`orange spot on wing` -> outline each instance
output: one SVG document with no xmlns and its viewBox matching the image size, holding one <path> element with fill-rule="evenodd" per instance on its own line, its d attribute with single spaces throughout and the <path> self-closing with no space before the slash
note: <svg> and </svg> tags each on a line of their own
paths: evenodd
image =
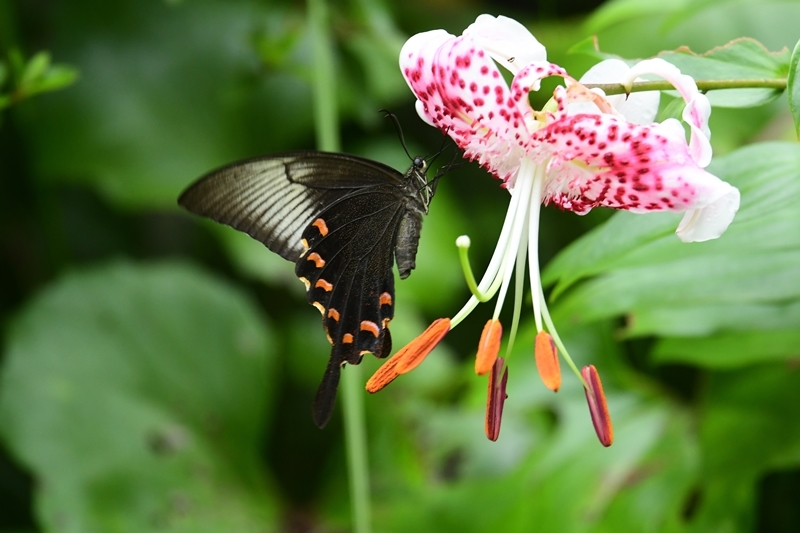
<svg viewBox="0 0 800 533">
<path fill-rule="evenodd" d="M 327 292 L 330 292 L 333 288 L 333 284 L 332 284 L 325 280 L 320 278 L 316 283 L 314 287 L 321 288 Z"/>
<path fill-rule="evenodd" d="M 392 295 L 387 292 L 385 292 L 380 295 L 380 305 L 392 305 Z"/>
<path fill-rule="evenodd" d="M 349 344 L 353 343 L 354 338 L 352 334 L 348 333 L 347 333 L 343 335 L 342 342 L 344 344 Z"/>
<path fill-rule="evenodd" d="M 318 253 L 314 252 L 310 254 L 305 258 L 309 261 L 313 261 L 314 262 L 316 267 L 319 268 L 323 267 L 325 265 L 325 261 Z"/>
<path fill-rule="evenodd" d="M 336 309 L 332 308 L 331 307 L 328 311 L 327 316 L 337 322 L 338 322 L 340 318 L 340 314 Z"/>
<path fill-rule="evenodd" d="M 380 329 L 377 324 L 371 321 L 366 320 L 361 322 L 360 327 L 360 331 L 368 331 L 373 334 L 377 338 L 380 333 Z"/>
<path fill-rule="evenodd" d="M 325 222 L 322 218 L 317 218 L 311 225 L 317 228 L 323 237 L 327 235 L 329 231 L 327 226 Z"/>
</svg>

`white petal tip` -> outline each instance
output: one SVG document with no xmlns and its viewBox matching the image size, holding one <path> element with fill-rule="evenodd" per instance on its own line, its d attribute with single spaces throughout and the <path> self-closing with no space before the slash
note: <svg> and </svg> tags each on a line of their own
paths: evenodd
<svg viewBox="0 0 800 533">
<path fill-rule="evenodd" d="M 684 242 L 701 242 L 715 239 L 721 236 L 727 229 L 739 208 L 740 196 L 738 189 L 722 181 L 724 185 L 721 189 L 721 194 L 714 200 L 705 206 L 687 211 L 680 223 L 676 231 L 677 236 Z"/>
</svg>

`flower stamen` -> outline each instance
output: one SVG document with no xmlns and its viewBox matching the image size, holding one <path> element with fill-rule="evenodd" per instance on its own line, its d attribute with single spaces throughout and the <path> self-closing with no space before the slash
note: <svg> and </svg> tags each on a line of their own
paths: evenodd
<svg viewBox="0 0 800 533">
<path fill-rule="evenodd" d="M 417 367 L 451 329 L 449 317 L 436 320 L 420 335 L 400 350 L 380 367 L 367 382 L 366 390 L 371 393 L 378 392 L 399 376 L 408 372 Z"/>
<path fill-rule="evenodd" d="M 598 438 L 603 446 L 608 447 L 614 442 L 613 429 L 609 412 L 601 381 L 598 373 L 593 364 L 582 368 L 581 373 L 587 385 L 584 390 L 589 407 L 591 418 Z"/>
<path fill-rule="evenodd" d="M 486 324 L 481 335 L 478 348 L 475 365 L 475 372 L 479 375 L 483 375 L 490 371 L 496 362 L 501 343 L 502 331 L 502 326 L 499 320 L 495 319 L 491 319 Z"/>
<path fill-rule="evenodd" d="M 507 398 L 506 390 L 506 386 L 508 378 L 508 368 L 506 367 L 503 373 L 502 379 L 498 380 L 498 374 L 504 367 L 504 358 L 497 358 L 493 366 L 489 377 L 486 412 L 485 423 L 485 432 L 488 438 L 493 441 L 497 440 L 499 436 L 501 422 L 504 403 Z"/>
<path fill-rule="evenodd" d="M 547 388 L 555 392 L 559 390 L 561 383 L 561 375 L 557 349 L 555 344 L 551 335 L 544 331 L 540 331 L 537 335 L 535 341 L 535 348 L 534 352 L 536 365 L 540 376 L 543 382 Z"/>
</svg>

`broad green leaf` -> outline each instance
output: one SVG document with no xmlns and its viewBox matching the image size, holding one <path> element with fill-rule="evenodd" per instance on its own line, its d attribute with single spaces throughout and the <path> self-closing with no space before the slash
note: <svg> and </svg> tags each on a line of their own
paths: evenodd
<svg viewBox="0 0 800 533">
<path fill-rule="evenodd" d="M 796 208 L 800 200 L 800 147 L 792 143 L 770 143 L 750 146 L 714 161 L 709 170 L 739 188 L 742 194 L 742 207 L 727 232 L 719 239 L 704 243 L 682 243 L 672 234 L 681 215 L 639 215 L 620 213 L 569 247 L 545 269 L 545 283 L 558 282 L 554 294 L 560 297 L 554 310 L 561 320 L 580 322 L 623 314 L 629 315 L 630 334 L 662 333 L 677 335 L 694 335 L 708 333 L 722 326 L 749 329 L 749 318 L 741 309 L 753 306 L 785 305 L 792 299 L 800 298 L 800 279 L 796 274 L 800 253 L 800 212 Z M 700 330 L 693 319 L 703 314 L 697 310 L 728 307 L 719 317 L 709 314 Z M 565 296 L 559 296 L 576 281 L 589 276 L 599 276 L 580 285 Z M 663 328 L 657 317 L 665 314 L 673 318 Z M 687 318 L 681 322 L 680 315 L 685 312 Z"/>
<path fill-rule="evenodd" d="M 671 52 L 664 52 L 658 56 L 681 68 L 682 73 L 690 75 L 697 81 L 730 80 L 747 80 L 780 79 L 785 78 L 789 63 L 789 51 L 785 49 L 780 52 L 770 52 L 760 43 L 754 39 L 740 38 L 725 45 L 715 48 L 704 54 L 695 54 L 687 49 L 681 49 Z M 748 107 L 762 105 L 782 95 L 783 89 L 757 89 L 726 89 L 709 91 L 708 96 L 713 106 L 721 107 Z"/>
<path fill-rule="evenodd" d="M 598 60 L 604 59 L 608 56 L 598 50 L 598 44 L 596 36 L 589 36 L 576 43 L 569 48 L 567 52 L 570 54 L 583 54 Z"/>
<path fill-rule="evenodd" d="M 751 255 L 731 253 L 719 254 L 699 254 L 695 257 L 665 261 L 645 266 L 623 267 L 587 282 L 560 301 L 553 315 L 557 323 L 561 320 L 572 322 L 591 321 L 627 313 L 633 316 L 629 319 L 635 324 L 638 314 L 647 315 L 655 309 L 666 307 L 678 307 L 691 308 L 698 305 L 723 304 L 734 306 L 745 304 L 794 299 L 800 299 L 800 278 L 797 274 L 797 266 L 800 262 L 800 249 Z"/>
<path fill-rule="evenodd" d="M 667 338 L 657 344 L 652 354 L 653 360 L 658 363 L 669 362 L 680 362 L 715 368 L 734 368 L 750 364 L 756 364 L 798 358 L 800 354 L 800 331 L 795 327 L 800 322 L 800 305 L 796 305 L 791 321 L 795 326 L 790 329 L 772 329 L 765 331 L 740 331 L 723 333 L 703 338 Z"/>
<path fill-rule="evenodd" d="M 800 81 L 797 80 L 800 75 L 800 41 L 798 41 L 792 53 L 788 74 L 788 87 L 787 92 L 790 110 L 794 119 L 796 133 L 799 140 L 800 138 Z"/>
<path fill-rule="evenodd" d="M 664 335 L 689 336 L 694 337 L 711 334 L 718 331 L 739 329 L 750 330 L 769 330 L 795 327 L 800 321 L 800 302 L 795 301 L 788 304 L 779 300 L 774 302 L 764 302 L 741 303 L 734 306 L 727 303 L 712 303 L 687 306 L 660 306 L 648 309 L 646 313 L 637 313 L 632 321 L 627 326 L 627 333 L 631 335 L 644 335 L 654 332 Z M 690 338 L 686 342 L 693 342 Z"/>
<path fill-rule="evenodd" d="M 81 533 L 151 531 L 155 523 L 164 532 L 273 531 L 276 511 L 259 458 L 259 443 L 270 393 L 271 335 L 254 307 L 234 289 L 190 267 L 179 265 L 142 266 L 121 263 L 69 275 L 54 283 L 29 304 L 10 327 L 0 388 L 0 426 L 5 446 L 37 477 L 36 506 L 39 522 L 45 530 Z"/>
<path fill-rule="evenodd" d="M 691 3 L 686 0 L 670 0 L 664 1 L 642 0 L 612 0 L 604 3 L 599 9 L 594 11 L 585 24 L 587 33 L 595 33 L 611 26 L 619 22 L 640 17 L 671 13 L 682 10 L 686 6 Z"/>
<path fill-rule="evenodd" d="M 795 367 L 781 364 L 753 367 L 735 372 L 713 374 L 705 385 L 706 399 L 700 411 L 699 431 L 703 464 L 703 485 L 697 513 L 693 520 L 696 531 L 751 531 L 755 518 L 755 498 L 758 480 L 765 472 L 775 469 L 797 468 L 800 463 L 800 410 L 796 409 L 800 401 L 800 371 Z"/>
</svg>

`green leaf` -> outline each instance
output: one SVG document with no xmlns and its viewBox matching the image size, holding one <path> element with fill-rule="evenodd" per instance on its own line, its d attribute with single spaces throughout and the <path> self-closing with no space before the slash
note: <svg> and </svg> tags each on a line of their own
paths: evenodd
<svg viewBox="0 0 800 533">
<path fill-rule="evenodd" d="M 651 0 L 612 0 L 605 3 L 590 16 L 585 25 L 587 33 L 595 33 L 623 21 L 639 17 L 671 13 L 682 10 L 685 6 L 692 3 L 686 0 L 672 0 L 655 2 Z"/>
<path fill-rule="evenodd" d="M 66 276 L 39 295 L 17 318 L 11 327 L 0 386 L 0 425 L 5 446 L 37 477 L 36 505 L 39 522 L 45 530 L 72 532 L 119 532 L 158 531 L 270 531 L 274 524 L 276 504 L 265 484 L 259 457 L 259 445 L 271 384 L 270 333 L 252 305 L 235 290 L 190 267 L 179 265 L 139 266 L 123 263 Z"/>
<path fill-rule="evenodd" d="M 800 401 L 800 370 L 786 365 L 764 365 L 760 367 L 733 372 L 712 374 L 706 385 L 707 398 L 700 410 L 701 416 L 699 427 L 704 475 L 699 508 L 693 522 L 696 531 L 751 531 L 756 518 L 755 511 L 757 485 L 763 473 L 776 469 L 796 468 L 800 463 L 800 410 L 796 409 Z"/>
<path fill-rule="evenodd" d="M 720 47 L 715 48 L 704 54 L 697 55 L 686 48 L 660 54 L 660 57 L 679 67 L 683 74 L 688 74 L 698 81 L 729 80 L 733 79 L 744 80 L 779 79 L 786 76 L 790 58 L 788 50 L 771 53 L 758 41 L 748 38 L 740 38 Z M 708 96 L 713 106 L 724 107 L 749 107 L 762 105 L 777 98 L 783 91 L 782 89 L 757 89 L 726 89 L 709 91 Z"/>
<path fill-rule="evenodd" d="M 770 315 L 770 306 L 787 306 L 800 297 L 800 279 L 796 274 L 800 258 L 800 212 L 796 207 L 800 202 L 800 146 L 793 143 L 768 143 L 749 146 L 714 161 L 708 170 L 739 188 L 742 194 L 742 207 L 727 232 L 719 239 L 703 243 L 682 243 L 672 234 L 681 216 L 672 214 L 642 215 L 619 213 L 566 249 L 547 268 L 543 279 L 548 283 L 558 282 L 553 295 L 559 296 L 581 279 L 591 276 L 600 276 L 579 285 L 558 300 L 553 310 L 556 321 L 581 322 L 625 314 L 629 317 L 628 334 L 701 335 L 723 328 L 752 329 L 748 310 L 761 306 L 765 318 Z"/>
<path fill-rule="evenodd" d="M 599 51 L 596 36 L 590 36 L 581 40 L 573 45 L 568 49 L 567 53 L 572 54 L 583 54 L 596 59 L 601 60 L 606 58 L 604 54 Z"/>
<path fill-rule="evenodd" d="M 33 56 L 27 63 L 25 66 L 18 84 L 22 91 L 27 92 L 27 87 L 43 77 L 46 72 L 50 68 L 51 60 L 49 52 L 44 51 L 40 51 Z"/>
<path fill-rule="evenodd" d="M 27 94 L 32 94 L 56 91 L 73 84 L 78 78 L 78 70 L 69 66 L 59 65 L 53 65 L 43 76 L 30 84 L 30 88 Z"/>
<path fill-rule="evenodd" d="M 800 41 L 798 41 L 791 55 L 790 64 L 788 74 L 788 87 L 787 91 L 790 110 L 794 119 L 796 135 L 800 141 L 800 83 L 797 78 L 800 77 Z"/>
<path fill-rule="evenodd" d="M 764 331 L 742 331 L 723 333 L 703 338 L 668 338 L 659 342 L 652 353 L 653 361 L 658 363 L 671 362 L 685 363 L 714 368 L 734 368 L 746 365 L 800 358 L 800 331 L 794 327 L 790 329 L 771 329 Z M 791 322 L 797 324 L 800 319 L 800 305 L 796 305 Z"/>
</svg>

